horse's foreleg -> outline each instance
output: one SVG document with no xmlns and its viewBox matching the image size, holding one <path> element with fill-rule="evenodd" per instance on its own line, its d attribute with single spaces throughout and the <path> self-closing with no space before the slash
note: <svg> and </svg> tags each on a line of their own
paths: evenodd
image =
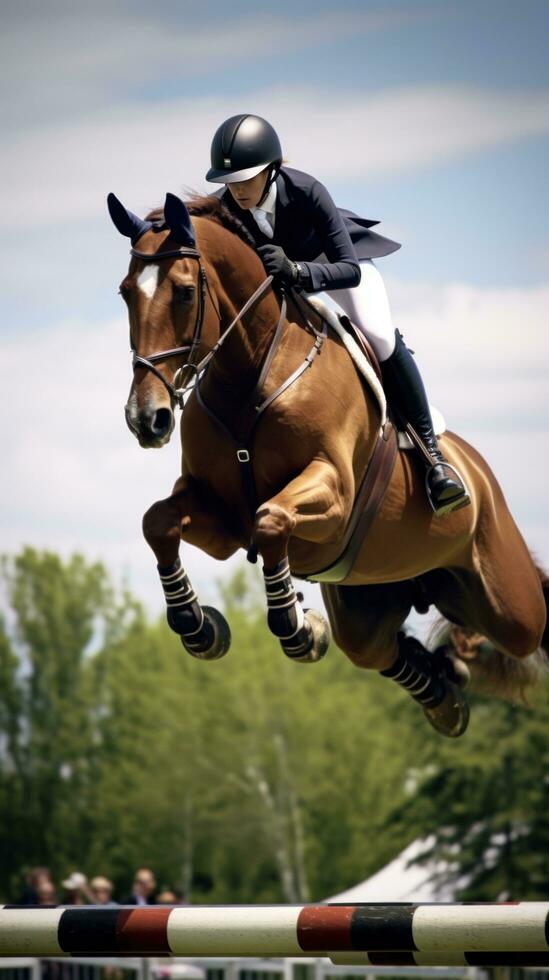
<svg viewBox="0 0 549 980">
<path fill-rule="evenodd" d="M 207 660 L 219 659 L 228 651 L 230 644 L 230 631 L 225 619 L 218 610 L 208 606 L 201 606 L 187 574 L 179 559 L 179 544 L 182 537 L 216 557 L 226 557 L 238 547 L 213 511 L 208 508 L 191 480 L 183 477 L 176 484 L 170 497 L 153 504 L 143 518 L 143 533 L 157 559 L 159 576 L 166 599 L 168 624 L 180 637 L 185 649 L 196 658 Z"/>
<path fill-rule="evenodd" d="M 269 628 L 279 640 L 285 655 L 298 662 L 315 662 L 323 657 L 329 645 L 330 631 L 325 617 L 313 610 L 304 611 L 293 586 L 288 556 L 289 539 L 293 536 L 317 543 L 332 539 L 343 525 L 344 511 L 337 473 L 332 465 L 323 461 L 314 461 L 279 493 L 264 504 L 257 511 L 253 534 L 253 540 L 264 561 L 263 569 L 267 599 Z"/>
</svg>

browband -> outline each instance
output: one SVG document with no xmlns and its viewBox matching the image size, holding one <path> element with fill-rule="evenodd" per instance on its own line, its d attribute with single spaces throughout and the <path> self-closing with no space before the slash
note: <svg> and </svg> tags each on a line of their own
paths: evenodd
<svg viewBox="0 0 549 980">
<path fill-rule="evenodd" d="M 162 259 L 191 257 L 196 258 L 200 258 L 200 253 L 197 249 L 190 247 L 183 246 L 178 249 L 175 249 L 153 253 L 144 253 L 132 247 L 129 254 L 146 262 L 157 262 Z"/>
</svg>

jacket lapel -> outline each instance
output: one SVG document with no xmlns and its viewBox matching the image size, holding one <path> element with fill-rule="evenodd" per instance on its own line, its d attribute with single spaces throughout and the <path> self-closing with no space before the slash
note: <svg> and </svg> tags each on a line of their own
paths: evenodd
<svg viewBox="0 0 549 980">
<path fill-rule="evenodd" d="M 280 172 L 276 179 L 277 197 L 276 195 L 275 210 L 274 237 L 277 241 L 282 243 L 286 241 L 289 210 L 288 206 L 290 202 L 290 198 L 284 177 Z"/>
</svg>

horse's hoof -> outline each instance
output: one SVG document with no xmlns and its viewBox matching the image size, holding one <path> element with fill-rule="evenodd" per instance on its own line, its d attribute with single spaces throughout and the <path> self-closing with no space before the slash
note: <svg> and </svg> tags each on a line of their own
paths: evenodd
<svg viewBox="0 0 549 980">
<path fill-rule="evenodd" d="M 284 651 L 294 662 L 301 663 L 314 663 L 320 661 L 325 655 L 328 649 L 331 637 L 331 633 L 329 625 L 325 617 L 317 611 L 312 609 L 306 609 L 304 612 L 305 620 L 311 632 L 311 640 L 310 645 L 306 651 L 302 654 L 293 654 L 283 647 Z"/>
<path fill-rule="evenodd" d="M 181 641 L 187 652 L 197 659 L 208 661 L 220 659 L 228 652 L 231 642 L 231 635 L 230 628 L 224 616 L 216 608 L 204 605 L 202 609 L 204 616 L 204 623 L 201 631 L 205 634 L 204 641 L 201 636 L 197 640 L 193 637 L 191 643 L 187 643 L 184 636 L 181 636 Z"/>
<path fill-rule="evenodd" d="M 456 738 L 462 735 L 466 731 L 469 721 L 469 706 L 459 686 L 447 680 L 447 688 L 445 696 L 441 703 L 434 708 L 424 708 L 424 714 L 434 729 L 445 737 Z"/>
<path fill-rule="evenodd" d="M 311 627 L 314 639 L 312 648 L 310 652 L 310 662 L 316 662 L 322 659 L 326 655 L 331 639 L 331 632 L 329 624 L 324 615 L 313 609 L 304 609 L 305 618 Z"/>
</svg>

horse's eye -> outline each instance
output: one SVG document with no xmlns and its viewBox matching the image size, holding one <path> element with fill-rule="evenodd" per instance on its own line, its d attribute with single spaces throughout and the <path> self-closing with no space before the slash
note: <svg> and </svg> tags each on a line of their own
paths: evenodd
<svg viewBox="0 0 549 980">
<path fill-rule="evenodd" d="M 122 296 L 124 300 L 127 300 L 130 291 L 130 287 L 128 283 L 124 281 L 120 285 L 118 292 L 118 294 Z"/>
<path fill-rule="evenodd" d="M 183 303 L 190 303 L 194 300 L 195 290 L 194 285 L 174 284 L 174 298 Z"/>
</svg>

